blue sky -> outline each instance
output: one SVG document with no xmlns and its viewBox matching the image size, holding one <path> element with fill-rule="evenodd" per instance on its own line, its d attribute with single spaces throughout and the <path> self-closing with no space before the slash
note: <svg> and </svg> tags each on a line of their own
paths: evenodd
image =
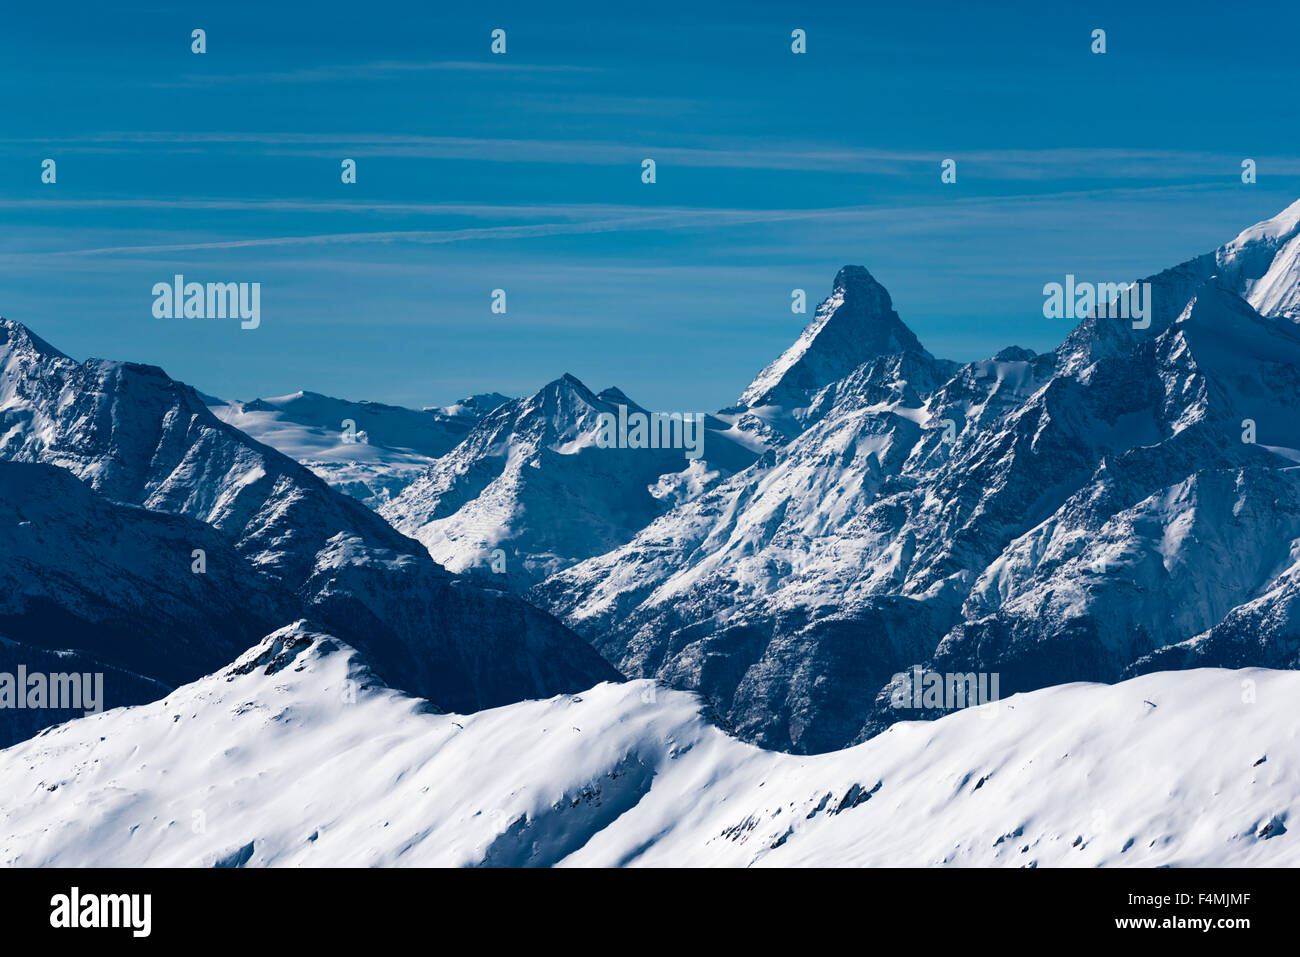
<svg viewBox="0 0 1300 957">
<path fill-rule="evenodd" d="M 1243 7 L 1092 3 L 1070 11 L 1039 4 L 817 4 L 485 4 L 451 12 L 431 3 L 323 3 L 311 6 L 263 3 L 14 5 L 0 35 L 0 310 L 71 354 L 148 361 L 211 394 L 246 399 L 304 389 L 421 407 L 487 389 L 522 395 L 569 371 L 596 389 L 616 384 L 643 405 L 681 411 L 730 405 L 752 376 L 795 338 L 808 317 L 790 314 L 791 288 L 820 301 L 840 265 L 862 263 L 891 291 L 898 312 L 934 354 L 971 361 L 1012 343 L 1047 350 L 1069 330 L 1042 315 L 1042 285 L 1070 273 L 1104 282 L 1136 278 L 1209 250 L 1300 197 L 1300 69 L 1295 52 L 1300 5 L 1265 2 Z M 262 327 L 244 332 L 235 322 L 154 319 L 150 287 L 178 272 L 193 280 L 262 282 Z M 1242 158 L 1258 160 L 1259 182 L 1240 183 Z M 342 158 L 358 161 L 357 184 L 340 183 Z M 940 161 L 957 160 L 958 183 L 940 183 Z M 190 53 L 190 31 L 207 30 L 207 54 Z M 507 30 L 507 54 L 490 54 L 490 32 Z M 43 158 L 57 160 L 57 184 L 39 182 Z M 1092 29 L 1107 30 L 1107 54 L 1090 53 Z M 506 289 L 508 314 L 490 312 L 492 289 Z M 807 31 L 808 53 L 790 53 L 792 29 Z M 656 159 L 657 183 L 641 183 L 641 161 Z"/>
</svg>

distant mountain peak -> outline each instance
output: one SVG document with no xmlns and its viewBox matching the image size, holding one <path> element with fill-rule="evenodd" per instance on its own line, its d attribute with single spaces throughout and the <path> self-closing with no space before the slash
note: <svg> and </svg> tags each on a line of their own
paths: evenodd
<svg viewBox="0 0 1300 957">
<path fill-rule="evenodd" d="M 616 387 L 610 387 L 603 390 L 598 394 L 598 398 L 607 402 L 618 404 L 629 404 L 632 402 L 622 390 Z"/>
<path fill-rule="evenodd" d="M 464 417 L 476 420 L 488 414 L 510 401 L 510 397 L 497 392 L 489 392 L 470 395 L 451 405 L 440 407 L 424 407 L 423 411 L 434 412 L 453 418 Z"/>
<path fill-rule="evenodd" d="M 1036 354 L 1033 350 L 1013 345 L 1004 348 L 993 356 L 994 361 L 1028 361 L 1034 358 Z"/>
<path fill-rule="evenodd" d="M 575 430 L 583 431 L 585 421 L 600 411 L 605 411 L 597 395 L 575 376 L 566 372 L 560 377 L 547 383 L 533 395 L 502 407 L 487 419 L 495 421 L 513 421 L 517 423 L 530 419 L 548 421 L 558 434 L 563 435 Z"/>
<path fill-rule="evenodd" d="M 878 356 L 908 352 L 930 356 L 917 338 L 894 311 L 889 293 L 863 266 L 846 264 L 836 275 L 831 295 L 817 309 L 813 319 L 805 328 L 796 342 L 762 371 L 742 394 L 740 404 L 750 407 L 776 405 L 794 408 L 807 403 L 812 394 L 846 375 L 862 364 Z"/>
<path fill-rule="evenodd" d="M 553 619 L 500 589 L 455 579 L 378 515 L 289 457 L 216 416 L 191 389 L 153 366 L 93 359 L 80 363 L 32 348 L 36 338 L 16 324 L 5 323 L 0 337 L 0 460 L 25 467 L 9 476 L 47 499 L 63 523 L 33 522 L 25 539 L 10 533 L 26 519 L 12 512 L 15 492 L 0 491 L 11 510 L 0 523 L 0 628 L 8 639 L 23 627 L 42 637 L 57 632 L 60 646 L 87 655 L 108 635 L 115 650 L 136 657 L 117 661 L 142 679 L 172 684 L 195 674 L 208 647 L 247 647 L 247 637 L 302 611 L 363 651 L 385 675 L 450 708 L 476 709 L 582 689 L 619 675 L 584 642 Z M 362 431 L 410 442 L 441 428 L 439 418 L 412 410 L 368 406 L 307 394 L 287 404 L 320 414 L 321 427 L 278 419 L 333 445 L 346 408 Z M 96 517 L 49 492 L 33 463 L 81 481 L 94 496 Z M 345 446 L 357 459 L 377 446 L 356 441 Z M 251 582 L 254 570 L 262 576 L 245 593 L 220 582 Z M 190 573 L 196 547 L 207 565 Z M 91 563 L 78 550 L 90 538 Z M 173 642 L 171 627 L 193 641 Z M 15 581 L 25 589 L 14 602 Z"/>
<path fill-rule="evenodd" d="M 1234 286 L 1256 311 L 1262 315 L 1300 321 L 1300 199 L 1276 215 L 1244 230 L 1231 241 L 1218 249 L 1213 256 L 1214 268 Z"/>
<path fill-rule="evenodd" d="M 547 395 L 562 395 L 569 394 L 578 396 L 585 403 L 591 405 L 598 404 L 597 396 L 589 387 L 573 374 L 566 372 L 559 378 L 547 384 L 539 391 L 538 396 Z"/>
<path fill-rule="evenodd" d="M 20 350 L 29 350 L 42 357 L 70 358 L 59 350 L 42 339 L 21 323 L 0 316 L 0 350 L 11 353 Z"/>
</svg>

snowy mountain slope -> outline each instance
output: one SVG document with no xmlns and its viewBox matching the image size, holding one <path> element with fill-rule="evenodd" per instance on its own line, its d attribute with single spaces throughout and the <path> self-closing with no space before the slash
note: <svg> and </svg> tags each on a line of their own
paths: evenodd
<svg viewBox="0 0 1300 957">
<path fill-rule="evenodd" d="M 358 501 L 332 489 L 300 464 L 215 418 L 199 395 L 155 367 L 93 359 L 77 364 L 14 322 L 0 319 L 0 460 L 46 463 L 63 467 L 106 498 L 198 520 L 219 531 L 245 560 L 295 596 L 299 606 L 365 651 L 388 680 L 454 708 L 478 708 L 587 686 L 618 676 L 588 645 L 548 615 L 498 590 L 463 583 L 434 563 L 418 543 L 402 535 Z"/>
<path fill-rule="evenodd" d="M 439 415 L 444 417 L 464 420 L 471 423 L 476 422 L 499 407 L 510 401 L 510 397 L 496 392 L 473 394 L 451 405 L 439 407 L 425 407 L 422 411 Z"/>
<path fill-rule="evenodd" d="M 1285 571 L 1273 578 L 1259 596 L 1232 609 L 1212 628 L 1185 641 L 1163 647 L 1137 660 L 1127 669 L 1126 674 L 1142 674 L 1169 669 L 1203 667 L 1210 662 L 1229 667 L 1239 663 L 1257 662 L 1266 667 L 1300 669 L 1300 635 L 1294 623 L 1300 618 L 1300 550 L 1293 539 L 1289 544 Z"/>
<path fill-rule="evenodd" d="M 219 419 L 303 464 L 329 484 L 374 508 L 400 492 L 436 459 L 458 444 L 482 415 L 508 400 L 495 394 L 473 397 L 445 409 L 414 410 L 371 402 L 353 402 L 307 392 L 248 402 L 215 402 L 209 405 Z"/>
<path fill-rule="evenodd" d="M 940 669 L 1002 671 L 1004 694 L 1071 680 L 1115 680 L 1137 660 L 1202 633 L 1276 587 L 1296 535 L 1295 463 L 1300 442 L 1300 342 L 1288 316 L 1262 316 L 1241 296 L 1272 269 L 1295 226 L 1286 213 L 1217 251 L 1150 278 L 1153 306 L 1149 328 L 1096 314 L 1082 321 L 1057 350 L 1041 356 L 1014 349 L 960 368 L 913 353 L 877 358 L 813 395 L 803 433 L 747 470 L 659 518 L 625 546 L 553 576 L 529 593 L 581 632 L 628 675 L 655 675 L 706 694 L 745 737 L 767 746 L 821 752 L 861 739 L 900 717 L 887 705 L 894 675 L 921 661 Z M 1204 664 L 1281 662 L 1300 620 L 1273 621 L 1270 634 L 1283 645 L 1258 657 L 1198 658 Z M 870 320 L 863 341 L 880 339 Z"/>
<path fill-rule="evenodd" d="M 526 587 L 556 571 L 619 546 L 674 503 L 697 494 L 721 476 L 744 468 L 757 457 L 749 442 L 732 434 L 731 423 L 707 416 L 701 457 L 689 459 L 684 448 L 600 448 L 600 415 L 631 417 L 647 411 L 614 388 L 595 394 L 572 375 L 564 375 L 529 397 L 508 402 L 482 419 L 459 446 L 432 464 L 424 475 L 379 511 L 399 530 L 421 541 L 437 561 L 456 572 L 491 569 L 491 553 L 499 548 L 498 573 L 516 588 Z"/>
<path fill-rule="evenodd" d="M 1164 385 L 1159 407 L 1150 408 L 1166 438 L 1110 457 L 1051 517 L 1014 542 L 981 575 L 963 609 L 963 621 L 937 648 L 933 666 L 942 670 L 997 666 L 1011 690 L 1086 678 L 1113 680 L 1131 662 L 1210 630 L 1237 607 L 1272 589 L 1300 540 L 1300 470 L 1264 442 L 1291 448 L 1300 437 L 1300 336 L 1291 324 L 1263 319 L 1242 300 L 1213 282 L 1205 284 L 1179 318 L 1152 342 L 1153 379 Z M 1200 664 L 1279 664 L 1300 630 L 1299 618 L 1277 634 L 1280 645 L 1252 656 L 1204 657 L 1213 645 L 1203 645 Z M 1247 419 L 1261 437 L 1258 444 L 1241 441 Z"/>
<path fill-rule="evenodd" d="M 1262 315 L 1300 320 L 1300 200 L 1276 216 L 1244 231 L 1235 239 L 1215 253 L 1221 271 L 1229 277 L 1235 289 Z"/>
<path fill-rule="evenodd" d="M 73 721 L 0 754 L 0 864 L 23 866 L 639 866 L 1295 866 L 1300 860 L 1294 829 L 1300 783 L 1300 720 L 1291 704 L 1300 692 L 1300 673 L 1205 670 L 1151 675 L 1111 686 L 1077 684 L 1038 691 L 929 722 L 904 722 L 865 744 L 835 754 L 802 757 L 761 750 L 737 741 L 704 717 L 698 697 L 638 681 L 466 715 L 434 713 L 426 703 L 384 688 L 352 649 L 303 622 L 278 631 L 227 669 L 170 693 L 165 700 Z"/>
</svg>

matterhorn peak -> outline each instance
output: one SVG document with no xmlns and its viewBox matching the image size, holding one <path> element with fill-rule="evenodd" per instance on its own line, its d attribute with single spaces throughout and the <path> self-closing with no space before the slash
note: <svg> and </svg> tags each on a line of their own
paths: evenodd
<svg viewBox="0 0 1300 957">
<path fill-rule="evenodd" d="M 844 377 L 862 364 L 879 356 L 909 352 L 930 356 L 917 338 L 894 311 L 889 293 L 863 266 L 846 264 L 836 275 L 831 295 L 817 309 L 814 317 L 794 344 L 760 373 L 740 397 L 740 404 L 751 407 L 774 405 L 795 408 L 806 405 L 812 395 L 827 385 Z"/>
</svg>

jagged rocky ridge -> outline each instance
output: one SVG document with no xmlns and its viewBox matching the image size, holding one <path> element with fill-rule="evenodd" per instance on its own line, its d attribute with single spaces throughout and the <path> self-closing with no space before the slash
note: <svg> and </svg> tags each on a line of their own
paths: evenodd
<svg viewBox="0 0 1300 957">
<path fill-rule="evenodd" d="M 1016 347 L 963 367 L 934 358 L 904 331 L 887 294 L 861 267 L 847 267 L 799 342 L 746 389 L 739 407 L 796 435 L 749 467 L 657 518 L 626 545 L 553 575 L 531 591 L 630 676 L 653 675 L 706 694 L 744 736 L 765 746 L 823 752 L 863 739 L 901 717 L 934 717 L 890 706 L 895 676 L 916 664 L 944 671 L 998 671 L 1003 695 L 1075 680 L 1111 681 L 1150 668 L 1254 664 L 1295 668 L 1300 622 L 1300 435 L 1300 328 L 1297 324 L 1299 203 L 1213 252 L 1151 277 L 1153 309 L 1149 328 L 1097 314 L 1083 320 L 1057 349 L 1041 356 Z M 853 364 L 841 357 L 852 342 L 877 353 Z"/>
</svg>

